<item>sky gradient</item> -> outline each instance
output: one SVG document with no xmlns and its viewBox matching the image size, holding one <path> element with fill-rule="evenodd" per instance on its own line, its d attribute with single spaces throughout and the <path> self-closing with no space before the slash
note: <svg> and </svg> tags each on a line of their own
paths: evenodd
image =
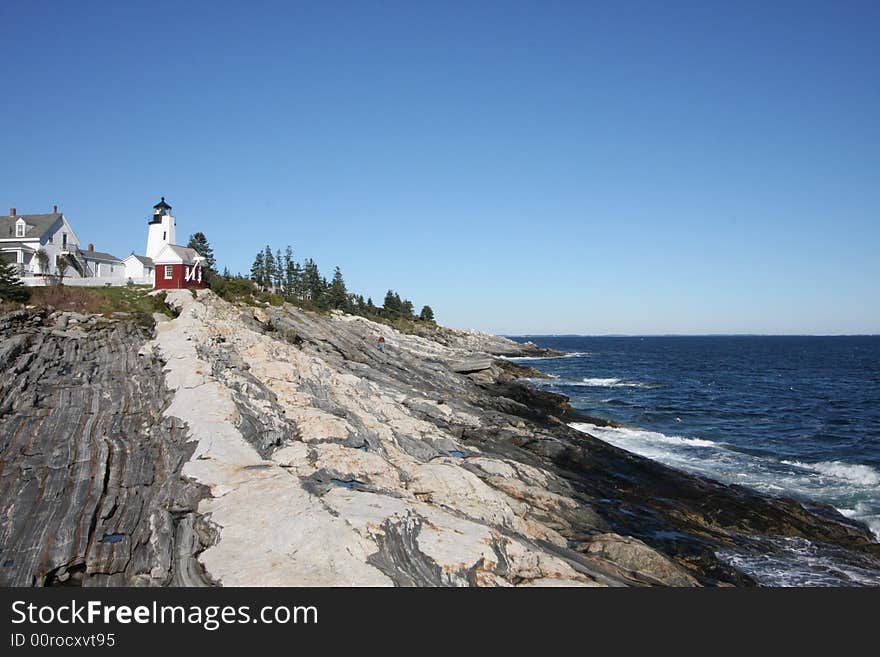
<svg viewBox="0 0 880 657">
<path fill-rule="evenodd" d="M 441 323 L 502 333 L 880 333 L 880 2 L 847 2 L 542 2 L 73 3 L 8 0 L 0 4 L 5 46 L 0 68 L 0 208 L 35 214 L 59 204 L 83 241 L 120 257 L 145 250 L 147 214 L 162 195 L 169 199 L 178 221 L 178 242 L 199 229 L 208 235 L 221 267 L 246 273 L 260 247 L 292 245 L 297 258 L 313 257 L 327 276 L 339 264 L 350 288 L 380 301 L 390 286 L 419 306 L 429 302 Z"/>
</svg>

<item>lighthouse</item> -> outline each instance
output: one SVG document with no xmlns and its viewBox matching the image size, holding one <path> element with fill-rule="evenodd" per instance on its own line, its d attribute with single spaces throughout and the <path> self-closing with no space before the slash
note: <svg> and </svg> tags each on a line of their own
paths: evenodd
<svg viewBox="0 0 880 657">
<path fill-rule="evenodd" d="M 176 227 L 176 221 L 171 212 L 171 206 L 165 202 L 165 198 L 163 196 L 158 204 L 153 206 L 153 215 L 148 224 L 148 237 L 146 251 L 146 257 L 154 259 L 166 245 L 176 243 L 175 229 Z"/>
</svg>

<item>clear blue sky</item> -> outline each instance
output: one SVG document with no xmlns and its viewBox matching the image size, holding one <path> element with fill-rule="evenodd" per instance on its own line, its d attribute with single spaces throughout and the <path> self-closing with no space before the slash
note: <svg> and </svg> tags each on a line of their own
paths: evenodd
<svg viewBox="0 0 880 657">
<path fill-rule="evenodd" d="M 509 333 L 880 333 L 880 2 L 405 2 L 77 3 L 6 0 L 0 4 L 4 41 L 0 70 L 0 207 L 31 213 L 59 204 L 84 241 L 120 256 L 145 250 L 147 213 L 162 194 L 172 203 L 182 237 L 201 229 L 211 240 L 220 264 L 244 273 L 262 246 L 292 244 L 298 257 L 313 256 L 327 275 L 340 264 L 350 287 L 380 300 L 390 286 L 419 305 L 430 302 L 443 324 Z"/>
</svg>

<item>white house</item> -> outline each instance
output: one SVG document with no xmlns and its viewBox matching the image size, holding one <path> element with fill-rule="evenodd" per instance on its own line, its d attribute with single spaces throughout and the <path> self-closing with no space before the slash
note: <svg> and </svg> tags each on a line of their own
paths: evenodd
<svg viewBox="0 0 880 657">
<path fill-rule="evenodd" d="M 19 215 L 14 207 L 10 209 L 9 215 L 0 216 L 0 261 L 6 264 L 14 264 L 25 282 L 29 283 L 28 279 L 57 274 L 59 270 L 59 260 L 64 260 L 68 265 L 65 275 L 74 278 L 89 275 L 88 265 L 80 256 L 79 239 L 66 218 L 55 205 L 52 213 Z M 46 253 L 48 260 L 45 272 L 35 254 L 41 250 Z"/>
<path fill-rule="evenodd" d="M 154 263 L 152 259 L 145 256 L 132 254 L 123 259 L 126 279 L 130 279 L 135 282 L 143 281 L 153 285 L 154 281 Z"/>
<path fill-rule="evenodd" d="M 125 276 L 126 269 L 124 261 L 110 254 L 94 251 L 94 244 L 89 244 L 87 250 L 79 252 L 80 258 L 86 263 L 87 269 L 93 277 L 102 278 L 121 278 Z"/>
</svg>

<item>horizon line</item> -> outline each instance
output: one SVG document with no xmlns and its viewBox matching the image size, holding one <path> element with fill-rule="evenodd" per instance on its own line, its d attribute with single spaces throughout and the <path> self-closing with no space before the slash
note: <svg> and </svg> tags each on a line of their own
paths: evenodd
<svg viewBox="0 0 880 657">
<path fill-rule="evenodd" d="M 645 333 L 641 334 L 617 333 L 588 334 L 572 333 L 505 333 L 497 334 L 506 338 L 520 337 L 581 337 L 585 338 L 608 337 L 880 337 L 880 333 Z"/>
</svg>

